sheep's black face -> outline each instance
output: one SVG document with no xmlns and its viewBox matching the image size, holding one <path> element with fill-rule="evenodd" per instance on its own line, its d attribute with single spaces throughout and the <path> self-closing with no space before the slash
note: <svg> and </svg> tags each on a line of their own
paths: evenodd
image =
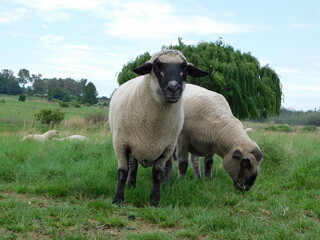
<svg viewBox="0 0 320 240">
<path fill-rule="evenodd" d="M 155 59 L 153 66 L 153 71 L 158 80 L 161 91 L 166 101 L 170 103 L 175 103 L 180 99 L 183 89 L 183 85 L 186 80 L 187 76 L 187 63 L 184 59 L 181 63 L 162 63 L 159 59 Z"/>
<path fill-rule="evenodd" d="M 240 150 L 236 149 L 233 153 L 231 157 L 224 159 L 224 166 L 227 171 L 232 178 L 235 186 L 237 190 L 244 191 L 249 191 L 254 184 L 257 177 L 259 166 L 262 160 L 262 155 L 261 151 L 257 148 L 255 149 L 248 153 L 243 154 Z"/>
<path fill-rule="evenodd" d="M 247 191 L 250 190 L 253 185 L 255 181 L 257 176 L 257 172 L 253 167 L 251 164 L 249 159 L 242 159 L 240 163 L 240 169 L 236 180 L 234 180 L 234 184 L 237 190 L 243 191 Z"/>
<path fill-rule="evenodd" d="M 132 70 L 136 73 L 140 75 L 150 74 L 153 72 L 157 79 L 159 87 L 159 93 L 164 97 L 166 101 L 170 103 L 174 103 L 178 101 L 182 94 L 187 77 L 187 75 L 194 77 L 202 77 L 208 75 L 208 73 L 199 69 L 190 63 L 187 62 L 185 58 L 181 57 L 181 55 L 176 53 L 178 51 L 171 51 L 167 50 L 165 54 L 160 54 L 160 56 L 155 58 L 152 63 L 149 61 Z"/>
</svg>

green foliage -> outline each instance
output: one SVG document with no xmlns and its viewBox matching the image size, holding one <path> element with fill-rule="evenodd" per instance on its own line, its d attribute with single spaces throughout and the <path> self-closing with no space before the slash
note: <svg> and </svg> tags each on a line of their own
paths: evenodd
<svg viewBox="0 0 320 240">
<path fill-rule="evenodd" d="M 20 71 L 19 69 L 18 78 L 19 76 L 18 80 L 19 84 L 22 84 L 23 86 L 27 83 L 30 82 L 32 82 L 32 79 L 31 79 L 29 71 L 26 69 L 21 69 Z"/>
<path fill-rule="evenodd" d="M 293 132 L 292 126 L 291 128 L 288 124 L 281 124 L 279 125 L 271 125 L 265 128 L 265 130 L 270 131 L 286 132 Z"/>
<path fill-rule="evenodd" d="M 20 101 L 24 102 L 26 99 L 26 95 L 24 94 L 20 94 L 18 100 L 19 101 Z"/>
<path fill-rule="evenodd" d="M 90 82 L 84 87 L 82 99 L 82 103 L 87 103 L 92 105 L 98 103 L 98 98 L 97 100 L 98 93 L 94 84 Z"/>
<path fill-rule="evenodd" d="M 40 112 L 35 114 L 35 118 L 43 124 L 47 124 L 50 129 L 51 129 L 57 124 L 58 124 L 64 119 L 65 113 L 60 111 L 60 109 L 54 109 L 56 110 L 48 109 L 42 109 Z"/>
<path fill-rule="evenodd" d="M 13 71 L 7 69 L 3 69 L 0 73 L 0 94 L 17 95 L 21 93 L 22 91 L 22 90 L 17 79 L 15 78 L 14 73 Z"/>
<path fill-rule="evenodd" d="M 126 65 L 124 65 L 122 69 L 118 75 L 118 78 L 117 78 L 119 85 L 120 85 L 133 78 L 139 76 L 132 71 L 132 70 L 137 67 L 141 65 L 147 61 L 151 58 L 150 54 L 147 52 L 139 56 L 133 61 L 128 62 Z"/>
<path fill-rule="evenodd" d="M 59 101 L 59 106 L 63 108 L 68 107 L 69 107 L 69 104 L 66 102 L 61 101 L 60 103 Z"/>
<path fill-rule="evenodd" d="M 162 48 L 175 49 L 180 50 L 186 57 L 188 61 L 203 70 L 208 72 L 209 76 L 201 78 L 195 78 L 189 77 L 187 82 L 198 85 L 222 94 L 227 100 L 231 108 L 234 115 L 241 119 L 248 118 L 254 119 L 267 117 L 279 114 L 282 94 L 280 79 L 273 69 L 268 66 L 261 67 L 259 61 L 249 53 L 242 53 L 238 50 L 234 50 L 234 48 L 219 41 L 215 43 L 209 42 L 202 42 L 196 45 L 185 45 L 180 38 L 178 45 L 165 46 Z M 144 53 L 124 66 L 118 77 L 119 85 L 136 76 L 131 70 L 150 59 L 150 53 Z"/>
<path fill-rule="evenodd" d="M 76 108 L 81 108 L 81 106 L 78 102 L 74 101 L 73 102 L 72 100 L 71 105 Z"/>
<path fill-rule="evenodd" d="M 306 126 L 305 126 L 301 129 L 304 131 L 309 132 L 313 132 L 317 131 L 317 127 L 314 125 L 308 125 Z"/>
</svg>

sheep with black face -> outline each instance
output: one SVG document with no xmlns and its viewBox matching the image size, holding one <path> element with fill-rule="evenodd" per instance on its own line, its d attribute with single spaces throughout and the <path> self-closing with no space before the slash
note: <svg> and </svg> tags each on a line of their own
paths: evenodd
<svg viewBox="0 0 320 240">
<path fill-rule="evenodd" d="M 189 63 L 181 52 L 176 50 L 163 50 L 153 55 L 151 59 L 139 67 L 133 70 L 137 74 L 142 75 L 125 83 L 118 88 L 111 99 L 109 113 L 109 122 L 113 140 L 113 144 L 118 163 L 118 179 L 113 203 L 121 203 L 124 199 L 124 187 L 127 180 L 129 186 L 135 186 L 138 166 L 138 163 L 144 167 L 153 167 L 152 174 L 153 184 L 150 199 L 151 205 L 157 206 L 160 199 L 160 185 L 162 176 L 165 169 L 165 165 L 171 163 L 168 160 L 172 154 L 183 125 L 184 115 L 182 107 L 181 98 L 185 85 L 186 79 L 188 74 L 194 77 L 200 77 L 208 74 L 202 71 Z M 131 166 L 129 170 L 129 158 Z M 168 166 L 166 169 L 172 169 Z M 165 174 L 170 175 L 166 171 Z"/>
<path fill-rule="evenodd" d="M 262 154 L 258 145 L 250 139 L 243 127 L 242 123 L 238 119 L 234 117 L 227 101 L 222 95 L 195 85 L 190 84 L 186 84 L 185 91 L 182 99 L 185 117 L 183 129 L 178 140 L 178 148 L 179 171 L 180 175 L 185 175 L 188 165 L 188 152 L 192 154 L 192 162 L 194 171 L 196 176 L 200 178 L 199 158 L 195 156 L 205 157 L 205 176 L 211 179 L 214 154 L 217 154 L 223 158 L 223 167 L 232 178 L 237 189 L 244 191 L 249 190 L 253 185 L 256 179 L 260 164 L 262 160 Z"/>
</svg>

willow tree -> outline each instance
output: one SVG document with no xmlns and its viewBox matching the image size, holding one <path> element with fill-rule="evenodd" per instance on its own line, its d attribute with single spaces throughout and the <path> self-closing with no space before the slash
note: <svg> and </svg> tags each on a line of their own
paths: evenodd
<svg viewBox="0 0 320 240">
<path fill-rule="evenodd" d="M 208 77 L 196 78 L 188 77 L 187 82 L 198 85 L 222 94 L 227 100 L 231 108 L 234 115 L 241 119 L 249 118 L 254 119 L 261 118 L 265 118 L 279 114 L 280 112 L 282 93 L 280 80 L 275 71 L 268 66 L 261 67 L 259 61 L 249 53 L 243 53 L 228 45 L 223 44 L 221 41 L 215 42 L 202 42 L 196 45 L 185 45 L 180 38 L 177 45 L 164 46 L 163 49 L 176 49 L 182 52 L 190 62 L 209 73 Z M 122 71 L 118 74 L 118 82 L 121 84 L 136 76 L 131 70 L 151 58 L 149 53 L 144 53 L 123 67 Z"/>
</svg>

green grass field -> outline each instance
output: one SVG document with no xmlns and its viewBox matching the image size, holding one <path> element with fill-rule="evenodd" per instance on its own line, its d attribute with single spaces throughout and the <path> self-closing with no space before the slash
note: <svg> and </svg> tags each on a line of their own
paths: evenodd
<svg viewBox="0 0 320 240">
<path fill-rule="evenodd" d="M 247 124 L 256 130 L 250 135 L 262 148 L 264 155 L 260 173 L 252 190 L 243 194 L 236 191 L 230 178 L 223 169 L 221 159 L 217 157 L 214 167 L 212 181 L 194 179 L 190 168 L 185 179 L 177 179 L 177 163 L 174 163 L 173 177 L 170 183 L 162 186 L 162 194 L 159 208 L 149 207 L 149 196 L 151 188 L 151 169 L 139 168 L 136 189 L 125 189 L 125 202 L 120 206 L 111 204 L 117 177 L 117 165 L 112 146 L 112 141 L 108 128 L 104 125 L 82 129 L 73 128 L 69 129 L 62 123 L 59 129 L 62 134 L 80 132 L 90 138 L 89 142 L 65 142 L 52 140 L 41 143 L 33 141 L 21 141 L 22 136 L 26 133 L 26 129 L 13 127 L 5 121 L 19 115 L 18 124 L 33 116 L 28 110 L 36 111 L 44 107 L 58 107 L 54 104 L 45 102 L 31 102 L 20 103 L 12 99 L 0 104 L 0 116 L 2 127 L 0 131 L 0 239 L 140 239 L 144 240 L 173 239 L 319 239 L 320 232 L 320 131 L 310 133 L 299 131 L 287 133 L 264 131 L 264 125 Z M 106 113 L 107 109 L 83 108 L 67 109 L 70 119 L 78 116 L 82 119 L 86 114 L 97 111 Z M 13 111 L 9 114 L 2 110 L 8 111 L 16 105 L 19 110 Z"/>
</svg>

